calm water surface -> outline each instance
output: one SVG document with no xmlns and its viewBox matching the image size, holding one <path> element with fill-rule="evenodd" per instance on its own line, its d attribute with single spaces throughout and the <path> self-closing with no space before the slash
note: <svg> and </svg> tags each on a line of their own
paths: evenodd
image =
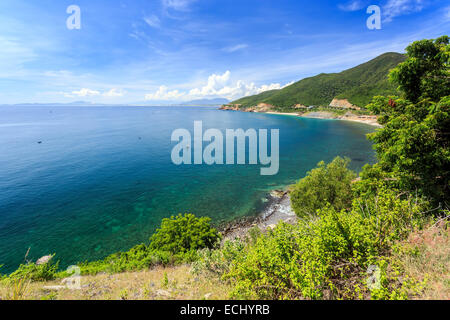
<svg viewBox="0 0 450 320">
<path fill-rule="evenodd" d="M 15 106 L 11 107 L 0 107 L 0 265 L 4 263 L 1 273 L 11 272 L 23 261 L 26 251 L 31 248 L 29 258 L 34 259 L 55 252 L 63 267 L 81 261 L 99 259 L 119 250 L 126 250 L 138 243 L 146 242 L 164 217 L 187 212 L 210 217 L 217 223 L 255 214 L 263 207 L 267 191 L 295 182 L 321 160 L 330 161 L 337 155 L 351 157 L 353 169 L 358 170 L 365 164 L 375 160 L 371 144 L 364 136 L 374 128 L 363 124 L 332 120 L 306 119 L 289 116 L 220 111 L 215 108 L 186 107 L 68 107 Z M 203 121 L 204 130 L 211 128 L 224 129 L 252 128 L 280 129 L 280 170 L 277 176 L 260 176 L 260 166 L 175 166 L 171 161 L 171 151 L 175 144 L 170 141 L 173 130 L 183 128 L 193 131 L 193 125 L 196 120 Z"/>
</svg>

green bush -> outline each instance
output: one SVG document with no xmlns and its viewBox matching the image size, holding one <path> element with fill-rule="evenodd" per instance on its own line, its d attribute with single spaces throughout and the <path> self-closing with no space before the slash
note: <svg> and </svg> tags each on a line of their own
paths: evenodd
<svg viewBox="0 0 450 320">
<path fill-rule="evenodd" d="M 226 241 L 221 249 L 205 249 L 198 252 L 198 258 L 192 265 L 192 273 L 197 274 L 207 273 L 211 273 L 217 276 L 221 276 L 229 271 L 232 264 L 243 252 L 244 247 L 244 243 L 240 240 L 236 240 L 232 241 Z"/>
<path fill-rule="evenodd" d="M 291 188 L 291 201 L 292 207 L 297 215 L 301 217 L 315 215 L 317 210 L 326 207 L 328 203 L 337 210 L 348 208 L 351 206 L 352 196 L 352 181 L 357 177 L 355 173 L 347 168 L 351 160 L 338 157 L 327 165 L 323 161 L 319 163 L 317 168 L 308 173 L 306 177 L 302 179 L 295 185 Z"/>
<path fill-rule="evenodd" d="M 47 281 L 56 279 L 59 263 L 60 262 L 52 263 L 51 259 L 49 262 L 41 265 L 37 265 L 33 263 L 21 264 L 18 269 L 9 275 L 6 279 L 14 281 L 20 280 L 41 281 Z"/>
<path fill-rule="evenodd" d="M 193 214 L 185 214 L 184 216 L 180 214 L 176 217 L 172 217 L 169 219 L 163 219 L 161 226 L 150 239 L 150 249 L 170 252 L 174 254 L 185 253 L 191 251 L 195 251 L 206 248 L 212 249 L 216 247 L 221 238 L 220 233 L 214 228 L 210 224 L 211 219 L 206 217 L 200 218 L 195 217 Z"/>
<path fill-rule="evenodd" d="M 89 274 L 108 273 L 118 273 L 128 271 L 136 271 L 146 269 L 156 265 L 168 265 L 176 262 L 177 260 L 171 253 L 167 252 L 151 250 L 146 245 L 142 244 L 133 248 L 126 252 L 120 252 L 113 254 L 102 260 L 98 261 L 81 263 L 79 266 L 83 275 Z"/>
<path fill-rule="evenodd" d="M 211 226 L 209 218 L 197 218 L 191 214 L 187 214 L 163 220 L 161 227 L 150 239 L 151 243 L 148 245 L 143 244 L 138 245 L 126 252 L 119 252 L 111 255 L 100 261 L 86 262 L 79 265 L 82 274 L 117 273 L 128 271 L 136 271 L 150 268 L 159 265 L 167 266 L 193 262 L 198 259 L 198 255 L 197 251 L 205 248 L 212 249 L 216 247 L 221 237 L 219 232 Z"/>
<path fill-rule="evenodd" d="M 395 179 L 392 179 L 392 176 L 385 172 L 378 164 L 372 165 L 367 164 L 363 167 L 361 172 L 359 174 L 360 179 L 359 179 L 352 184 L 353 193 L 355 198 L 371 199 L 377 192 L 380 188 L 384 187 L 388 187 L 393 190 L 398 190 L 398 184 Z"/>
<path fill-rule="evenodd" d="M 419 227 L 422 221 L 421 206 L 410 199 L 401 199 L 396 192 L 382 188 L 371 200 L 363 204 L 357 198 L 353 203 L 351 210 L 338 211 L 329 206 L 318 211 L 316 218 L 302 221 L 296 226 L 281 224 L 267 235 L 259 237 L 254 245 L 248 245 L 232 264 L 226 278 L 235 282 L 235 289 L 232 294 L 235 298 L 280 299 L 308 298 L 312 299 L 335 298 L 355 298 L 355 294 L 362 290 L 367 296 L 371 293 L 366 283 L 366 270 L 371 265 L 377 265 L 384 255 L 388 254 L 393 243 L 406 237 L 413 228 Z M 393 287 L 388 290 L 394 291 L 400 289 Z M 391 297 L 401 297 L 392 293 Z"/>
</svg>

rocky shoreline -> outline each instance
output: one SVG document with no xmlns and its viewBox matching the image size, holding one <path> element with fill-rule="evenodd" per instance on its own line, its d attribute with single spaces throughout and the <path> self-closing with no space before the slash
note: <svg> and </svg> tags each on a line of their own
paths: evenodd
<svg viewBox="0 0 450 320">
<path fill-rule="evenodd" d="M 224 241 L 229 240 L 233 240 L 237 238 L 245 238 L 251 229 L 258 228 L 263 232 L 273 229 L 281 221 L 292 224 L 297 223 L 297 217 L 291 207 L 289 191 L 283 190 L 273 190 L 268 196 L 268 204 L 263 211 L 256 216 L 245 218 L 225 224 L 225 225 L 219 228 L 224 237 Z"/>
</svg>

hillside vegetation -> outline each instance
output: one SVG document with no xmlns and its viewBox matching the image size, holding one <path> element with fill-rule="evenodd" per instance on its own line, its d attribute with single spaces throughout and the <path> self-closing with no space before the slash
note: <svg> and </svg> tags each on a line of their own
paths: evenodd
<svg viewBox="0 0 450 320">
<path fill-rule="evenodd" d="M 405 60 L 405 56 L 398 53 L 385 53 L 377 58 L 353 68 L 344 71 L 340 73 L 326 74 L 320 74 L 314 77 L 304 79 L 293 84 L 283 89 L 264 92 L 258 95 L 243 98 L 230 103 L 233 104 L 240 104 L 244 107 L 251 107 L 261 103 L 266 103 L 282 109 L 288 108 L 298 104 L 317 106 L 328 106 L 334 98 L 344 99 L 348 99 L 351 103 L 360 107 L 365 107 L 371 100 L 373 96 L 380 95 L 392 95 L 397 94 L 396 85 L 388 81 L 388 75 L 389 71 Z"/>
</svg>

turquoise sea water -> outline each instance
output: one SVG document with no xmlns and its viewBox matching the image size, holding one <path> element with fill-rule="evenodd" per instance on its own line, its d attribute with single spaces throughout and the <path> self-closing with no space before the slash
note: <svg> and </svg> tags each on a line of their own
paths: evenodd
<svg viewBox="0 0 450 320">
<path fill-rule="evenodd" d="M 321 160 L 331 161 L 337 155 L 351 157 L 353 169 L 358 170 L 365 164 L 374 161 L 374 153 L 365 135 L 375 129 L 363 124 L 332 120 L 305 119 L 289 116 L 220 111 L 215 108 L 188 107 L 60 107 L 15 106 L 11 107 L 0 107 L 0 265 L 5 264 L 0 273 L 12 272 L 23 260 L 26 252 L 31 248 L 28 258 L 33 259 L 55 252 L 63 267 L 81 261 L 99 259 L 119 250 L 126 250 L 138 243 L 146 242 L 164 217 L 187 212 L 210 217 L 217 223 L 255 214 L 262 208 L 268 191 L 294 182 L 303 176 Z M 192 131 L 196 120 L 203 121 L 204 128 L 230 129 L 280 129 L 280 170 L 277 176 L 260 176 L 260 166 L 175 166 L 171 161 L 171 151 L 174 145 L 171 141 L 172 130 L 183 128 Z"/>
</svg>

